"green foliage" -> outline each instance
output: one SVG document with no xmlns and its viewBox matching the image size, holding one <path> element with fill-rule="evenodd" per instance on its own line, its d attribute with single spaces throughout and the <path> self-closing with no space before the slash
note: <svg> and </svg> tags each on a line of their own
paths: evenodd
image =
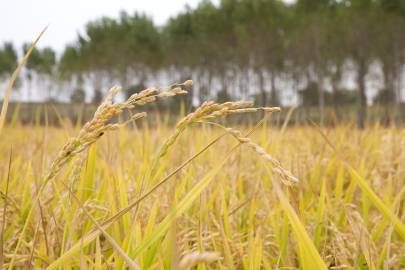
<svg viewBox="0 0 405 270">
<path fill-rule="evenodd" d="M 18 62 L 16 61 L 18 60 L 16 51 L 11 43 L 6 43 L 1 47 L 0 48 L 0 78 L 5 77 L 9 77 L 14 70 L 17 66 Z"/>
<path fill-rule="evenodd" d="M 26 66 L 28 70 L 38 72 L 36 73 L 47 75 L 52 75 L 56 64 L 56 58 L 54 50 L 48 47 L 41 49 L 34 48 L 27 62 Z M 23 48 L 24 53 L 26 53 L 31 46 L 30 44 L 25 44 L 24 43 Z"/>
<path fill-rule="evenodd" d="M 82 69 L 82 66 L 80 54 L 79 50 L 76 47 L 72 46 L 67 46 L 64 51 L 61 57 L 60 62 L 58 67 L 61 74 L 68 77 L 76 73 L 80 73 Z"/>
<path fill-rule="evenodd" d="M 104 18 L 88 23 L 84 35 L 79 37 L 76 44 L 66 47 L 61 58 L 60 65 L 60 73 L 69 77 L 76 74 L 104 71 L 114 74 L 118 77 L 122 76 L 122 85 L 127 86 L 126 76 L 128 71 L 132 70 L 143 74 L 147 68 L 154 68 L 158 66 L 162 58 L 160 38 L 160 34 L 150 18 L 136 13 L 132 16 L 123 12 L 118 19 Z"/>
</svg>

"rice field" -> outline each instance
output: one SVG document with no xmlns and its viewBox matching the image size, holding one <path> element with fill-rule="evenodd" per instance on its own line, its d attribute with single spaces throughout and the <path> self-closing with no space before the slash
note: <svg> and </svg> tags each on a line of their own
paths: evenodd
<svg viewBox="0 0 405 270">
<path fill-rule="evenodd" d="M 177 125 L 173 126 L 162 116 L 151 125 L 142 109 L 142 105 L 185 93 L 181 86 L 193 83 L 187 81 L 164 92 L 150 87 L 120 104 L 112 101 L 117 89 L 113 87 L 91 120 L 83 126 L 61 120 L 62 127 L 38 126 L 23 126 L 15 119 L 5 127 L 0 135 L 1 212 L 0 264 L 5 269 L 399 269 L 405 268 L 405 227 L 404 223 L 405 181 L 405 130 L 400 128 L 386 128 L 376 125 L 360 131 L 347 124 L 330 129 L 314 126 L 287 126 L 287 122 L 274 124 L 268 120 L 277 115 L 278 108 L 252 108 L 250 102 L 204 103 L 192 113 L 179 116 Z M 228 120 L 236 114 L 262 114 L 262 121 L 248 125 L 230 125 Z M 129 108 L 133 117 L 113 121 Z"/>
</svg>

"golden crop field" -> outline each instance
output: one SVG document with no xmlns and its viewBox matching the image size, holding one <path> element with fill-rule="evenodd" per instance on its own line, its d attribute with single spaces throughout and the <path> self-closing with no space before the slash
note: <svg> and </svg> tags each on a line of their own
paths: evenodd
<svg viewBox="0 0 405 270">
<path fill-rule="evenodd" d="M 404 223 L 405 183 L 405 129 L 387 128 L 376 125 L 360 131 L 347 124 L 331 129 L 309 126 L 271 125 L 268 119 L 276 115 L 278 108 L 251 108 L 249 102 L 205 103 L 191 113 L 180 118 L 175 127 L 163 119 L 150 126 L 141 105 L 163 98 L 185 93 L 178 87 L 163 93 L 150 88 L 121 103 L 112 103 L 115 87 L 89 122 L 83 126 L 62 124 L 62 128 L 19 125 L 18 119 L 7 125 L 0 135 L 1 209 L 2 219 L 0 264 L 9 269 L 403 269 L 405 265 L 405 227 Z M 254 125 L 229 125 L 226 120 L 234 114 L 263 114 L 263 119 Z M 111 123 L 111 119 L 129 108 L 134 114 L 127 122 Z"/>
</svg>

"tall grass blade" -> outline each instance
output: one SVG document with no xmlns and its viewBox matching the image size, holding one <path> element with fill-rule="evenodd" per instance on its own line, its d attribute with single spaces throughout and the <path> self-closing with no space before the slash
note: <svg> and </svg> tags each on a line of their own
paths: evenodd
<svg viewBox="0 0 405 270">
<path fill-rule="evenodd" d="M 13 73 L 10 79 L 7 87 L 5 91 L 2 108 L 0 115 L 0 137 L 1 135 L 5 124 L 9 101 L 10 96 L 13 85 L 19 74 L 23 66 L 24 66 L 33 50 L 36 45 L 42 36 L 45 32 L 47 30 L 48 26 L 46 26 L 34 41 L 29 49 L 26 53 L 23 58 L 19 63 L 17 67 Z"/>
<path fill-rule="evenodd" d="M 282 190 L 280 185 L 277 180 L 272 181 L 274 189 L 280 201 L 281 205 L 283 209 L 286 213 L 292 227 L 293 231 L 297 238 L 298 244 L 300 248 L 302 259 L 305 263 L 309 263 L 313 267 L 303 269 L 327 269 L 326 265 L 317 250 L 314 244 L 308 234 L 304 226 L 301 222 L 295 211 L 290 204 L 286 196 Z M 270 176 L 272 174 L 267 167 Z"/>
<path fill-rule="evenodd" d="M 374 205 L 393 225 L 395 230 L 400 236 L 405 241 L 405 226 L 403 222 L 391 211 L 389 207 L 385 205 L 383 201 L 378 197 L 367 183 L 367 182 L 340 154 L 333 144 L 328 138 L 322 131 L 323 130 L 318 129 L 320 133 L 324 139 L 341 161 L 351 174 L 352 178 L 362 191 L 369 199 Z"/>
</svg>

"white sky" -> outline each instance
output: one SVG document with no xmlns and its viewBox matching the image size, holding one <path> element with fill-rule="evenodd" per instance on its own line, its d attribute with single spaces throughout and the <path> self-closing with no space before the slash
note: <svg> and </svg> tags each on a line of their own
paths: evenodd
<svg viewBox="0 0 405 270">
<path fill-rule="evenodd" d="M 157 25 L 162 25 L 172 16 L 183 10 L 186 4 L 192 7 L 196 7 L 201 0 L 0 0 L 0 45 L 5 41 L 10 41 L 14 43 L 19 51 L 24 42 L 31 42 L 48 23 L 49 28 L 38 44 L 39 47 L 50 46 L 61 52 L 66 44 L 76 40 L 77 33 L 83 31 L 85 24 L 89 21 L 105 16 L 118 17 L 120 11 L 124 10 L 131 15 L 134 11 L 143 12 L 152 17 Z M 220 0 L 214 0 L 212 2 L 217 4 Z"/>
</svg>

